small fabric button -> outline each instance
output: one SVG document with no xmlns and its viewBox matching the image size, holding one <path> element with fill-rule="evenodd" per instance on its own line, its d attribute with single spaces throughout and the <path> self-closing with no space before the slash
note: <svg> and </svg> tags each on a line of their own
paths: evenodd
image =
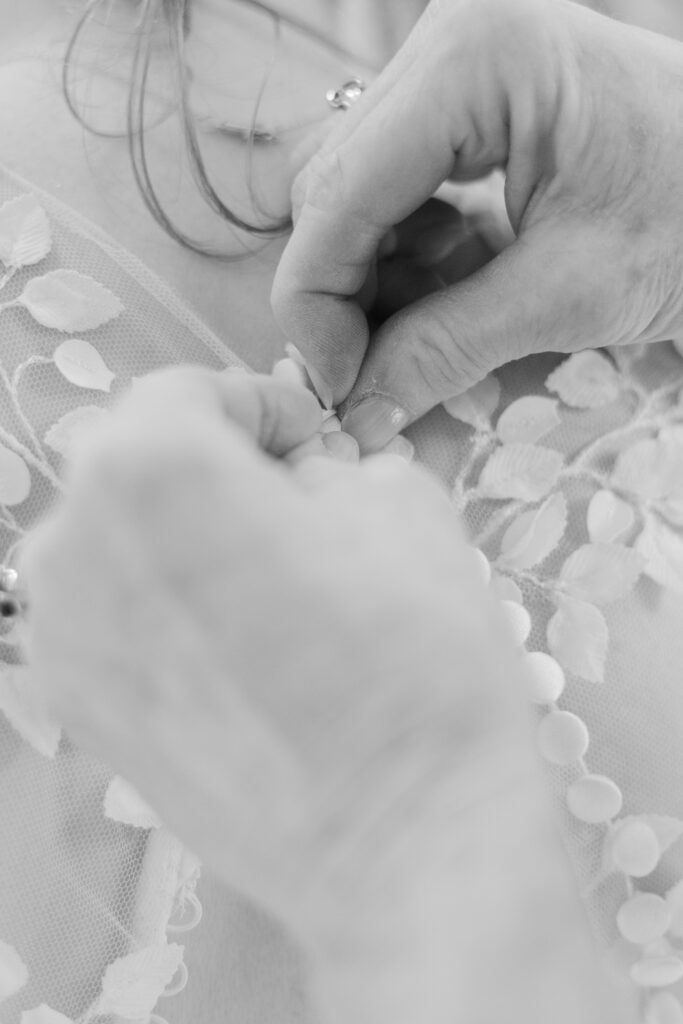
<svg viewBox="0 0 683 1024">
<path fill-rule="evenodd" d="M 589 732 L 583 720 L 570 712 L 557 710 L 550 713 L 544 717 L 539 726 L 538 733 L 538 743 L 541 754 L 547 761 L 559 765 L 567 765 L 583 757 L 589 747 Z"/>
<path fill-rule="evenodd" d="M 566 683 L 564 672 L 558 662 L 548 654 L 541 652 L 531 652 L 523 656 L 522 663 L 526 676 L 530 701 L 541 704 L 554 703 L 563 693 Z"/>
<path fill-rule="evenodd" d="M 612 858 L 614 866 L 629 875 L 637 878 L 644 877 L 652 872 L 658 864 L 661 854 L 660 844 L 656 834 L 650 826 L 643 822 L 634 821 L 626 823 L 619 827 L 613 843 L 612 852 Z"/>
<path fill-rule="evenodd" d="M 567 793 L 567 800 L 570 811 L 579 819 L 587 823 L 598 824 L 610 821 L 620 812 L 623 804 L 622 794 L 618 786 L 610 779 L 604 776 L 591 774 L 582 777 L 569 787 Z"/>
<path fill-rule="evenodd" d="M 531 630 L 531 619 L 527 610 L 516 602 L 504 600 L 501 604 L 508 627 L 509 633 L 515 645 L 521 647 L 526 642 Z"/>
<path fill-rule="evenodd" d="M 645 958 L 634 964 L 631 970 L 631 976 L 635 983 L 641 987 L 666 987 L 675 983 L 683 978 L 683 960 L 674 955 Z"/>
<path fill-rule="evenodd" d="M 672 915 L 670 908 L 663 898 L 653 893 L 637 893 L 620 907 L 617 916 L 617 925 L 622 936 L 632 943 L 643 945 L 655 942 L 663 936 L 670 926 Z"/>
</svg>

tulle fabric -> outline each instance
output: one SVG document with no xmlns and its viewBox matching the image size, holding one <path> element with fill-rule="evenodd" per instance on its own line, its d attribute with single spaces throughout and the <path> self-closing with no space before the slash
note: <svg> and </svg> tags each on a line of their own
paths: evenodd
<svg viewBox="0 0 683 1024">
<path fill-rule="evenodd" d="M 197 922 L 198 863 L 162 825 L 152 827 L 139 807 L 111 813 L 112 773 L 77 750 L 64 735 L 54 753 L 43 732 L 31 733 L 31 712 L 7 705 L 7 686 L 20 661 L 16 634 L 0 637 L 5 715 L 0 713 L 0 942 L 13 949 L 27 968 L 28 980 L 1 1004 L 2 1024 L 20 1024 L 23 1012 L 44 1004 L 76 1022 L 132 1020 L 136 1017 L 96 1011 L 108 967 L 143 951 L 165 951 L 195 941 L 196 932 L 176 930 Z M 683 357 L 668 343 L 605 359 L 619 380 L 611 400 L 589 409 L 561 402 L 545 381 L 565 357 L 550 355 L 518 362 L 497 373 L 502 395 L 476 427 L 438 409 L 409 432 L 420 460 L 432 467 L 457 494 L 473 538 L 486 552 L 500 575 L 516 582 L 533 624 L 526 649 L 546 651 L 553 589 L 570 554 L 588 543 L 587 508 L 596 489 L 610 489 L 617 454 L 674 423 L 683 381 Z M 218 370 L 240 362 L 157 278 L 72 211 L 5 171 L 0 174 L 0 202 L 30 193 L 46 211 L 54 234 L 51 251 L 39 265 L 22 267 L 0 293 L 3 304 L 19 296 L 28 281 L 57 269 L 74 269 L 105 286 L 122 301 L 123 311 L 104 325 L 82 332 L 113 376 L 109 391 L 81 385 L 60 370 L 53 358 L 57 346 L 77 332 L 60 333 L 35 321 L 21 306 L 0 311 L 2 382 L 0 388 L 0 443 L 16 453 L 32 451 L 30 492 L 24 502 L 0 510 L 0 550 L 10 562 L 26 531 L 45 514 L 58 494 L 66 456 L 48 442 L 56 423 L 80 407 L 106 409 L 109 399 L 160 366 L 195 362 Z M 589 681 L 570 671 L 560 706 L 584 719 L 591 737 L 583 764 L 547 769 L 566 839 L 599 942 L 623 947 L 615 922 L 617 910 L 635 886 L 622 873 L 603 870 L 608 826 L 580 822 L 567 808 L 566 790 L 585 770 L 611 777 L 624 793 L 623 815 L 657 815 L 683 821 L 683 586 L 670 581 L 665 586 L 643 571 L 635 586 L 601 609 L 610 635 L 603 682 Z M 506 569 L 500 558 L 501 540 L 513 521 L 540 502 L 526 504 L 482 495 L 485 465 L 501 442 L 493 437 L 501 412 L 529 394 L 557 400 L 558 424 L 533 446 L 563 453 L 565 463 L 553 487 L 564 494 L 568 509 L 568 529 L 540 565 L 525 573 Z M 171 959 L 165 975 L 155 969 L 151 957 L 137 967 L 139 984 L 155 987 L 155 1009 L 138 1019 L 165 1018 L 184 1024 L 162 995 L 183 985 L 184 971 Z M 634 883 L 637 889 L 665 894 L 683 877 L 683 842 L 675 840 L 651 875 Z M 651 509 L 647 495 L 631 495 L 635 526 L 621 545 L 632 548 Z M 633 409 L 656 393 L 663 395 L 660 411 L 638 427 Z M 592 444 L 593 456 L 583 461 L 588 473 L 572 472 L 573 459 Z M 624 970 L 643 953 L 635 945 L 623 949 Z M 678 525 L 670 531 L 683 547 Z"/>
<path fill-rule="evenodd" d="M 107 768 L 82 754 L 63 736 L 57 753 L 50 757 L 20 736 L 16 711 L 12 726 L 6 714 L 0 714 L 0 941 L 12 946 L 28 969 L 28 983 L 2 1003 L 2 1024 L 20 1022 L 22 1012 L 45 1004 L 76 1021 L 87 1021 L 99 995 L 105 968 L 119 959 L 163 942 L 180 942 L 174 927 L 192 920 L 192 892 L 199 868 L 179 842 L 162 828 L 145 829 L 105 816 L 105 798 L 113 778 Z M 27 421 L 40 445 L 41 457 L 31 464 L 31 490 L 25 502 L 1 513 L 0 540 L 3 561 L 13 561 L 23 536 L 48 510 L 56 498 L 64 457 L 47 442 L 52 427 L 78 408 L 105 409 L 111 398 L 152 370 L 169 364 L 194 363 L 217 369 L 242 364 L 155 276 L 70 210 L 4 170 L 0 174 L 0 202 L 32 194 L 48 214 L 53 236 L 51 252 L 40 264 L 20 269 L 0 293 L 3 304 L 19 295 L 28 281 L 60 269 L 76 270 L 108 288 L 124 305 L 122 314 L 98 329 L 64 334 L 37 323 L 25 310 L 10 308 L 0 312 L 2 383 L 0 399 L 0 442 L 12 450 L 33 450 L 25 431 Z M 50 359 L 60 344 L 76 334 L 93 345 L 115 377 L 108 392 L 72 384 Z M 5 686 L 1 700 L 6 711 L 10 674 L 20 661 L 16 632 L 0 638 Z"/>
</svg>

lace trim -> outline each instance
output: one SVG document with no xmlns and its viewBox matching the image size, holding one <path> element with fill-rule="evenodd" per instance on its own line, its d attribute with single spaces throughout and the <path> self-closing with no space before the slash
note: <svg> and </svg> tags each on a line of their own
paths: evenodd
<svg viewBox="0 0 683 1024">
<path fill-rule="evenodd" d="M 33 184 L 0 162 L 0 171 L 21 190 L 36 197 L 52 216 L 74 233 L 94 243 L 119 266 L 129 273 L 146 292 L 161 303 L 170 313 L 223 362 L 231 366 L 239 366 L 245 369 L 250 369 L 206 324 L 194 311 L 181 301 L 167 283 L 91 221 L 48 193 Z"/>
</svg>

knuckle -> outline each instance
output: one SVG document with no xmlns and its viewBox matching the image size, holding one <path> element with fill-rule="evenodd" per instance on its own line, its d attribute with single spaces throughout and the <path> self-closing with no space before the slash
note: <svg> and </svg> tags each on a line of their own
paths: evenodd
<svg viewBox="0 0 683 1024">
<path fill-rule="evenodd" d="M 465 326 L 451 319 L 445 314 L 436 313 L 429 318 L 429 322 L 417 323 L 417 332 L 413 334 L 413 341 L 407 349 L 408 377 L 420 382 L 424 390 L 437 402 L 454 394 L 454 387 L 460 388 L 482 378 L 488 371 L 476 341 Z"/>
</svg>

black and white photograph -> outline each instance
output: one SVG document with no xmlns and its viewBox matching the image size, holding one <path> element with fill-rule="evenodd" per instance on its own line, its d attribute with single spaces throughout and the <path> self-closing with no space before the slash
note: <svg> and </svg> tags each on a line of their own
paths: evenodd
<svg viewBox="0 0 683 1024">
<path fill-rule="evenodd" d="M 0 1024 L 683 1024 L 683 0 L 0 0 Z"/>
</svg>

